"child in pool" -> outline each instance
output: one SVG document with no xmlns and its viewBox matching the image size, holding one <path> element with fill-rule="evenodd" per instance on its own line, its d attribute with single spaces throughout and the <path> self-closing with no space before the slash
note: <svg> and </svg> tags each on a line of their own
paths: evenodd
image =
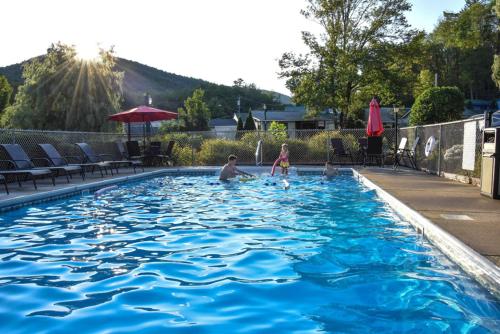
<svg viewBox="0 0 500 334">
<path fill-rule="evenodd" d="M 334 167 L 333 163 L 332 163 L 328 161 L 328 162 L 325 163 L 325 168 L 323 171 L 323 176 L 327 177 L 327 178 L 335 176 L 338 174 L 338 170 Z"/>
<path fill-rule="evenodd" d="M 275 162 L 272 169 L 271 175 L 274 175 L 275 167 L 277 166 L 278 162 L 281 168 L 281 174 L 284 175 L 288 175 L 289 161 L 289 155 L 288 146 L 285 142 L 283 145 L 282 143 L 280 154 L 278 158 Z"/>
</svg>

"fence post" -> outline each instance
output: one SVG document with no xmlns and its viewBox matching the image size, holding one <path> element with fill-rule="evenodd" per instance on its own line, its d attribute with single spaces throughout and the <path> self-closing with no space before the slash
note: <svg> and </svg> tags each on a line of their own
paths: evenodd
<svg viewBox="0 0 500 334">
<path fill-rule="evenodd" d="M 442 124 L 440 124 L 439 127 L 439 133 L 438 150 L 438 176 L 441 176 L 441 150 L 442 144 L 441 146 L 442 136 Z"/>
</svg>

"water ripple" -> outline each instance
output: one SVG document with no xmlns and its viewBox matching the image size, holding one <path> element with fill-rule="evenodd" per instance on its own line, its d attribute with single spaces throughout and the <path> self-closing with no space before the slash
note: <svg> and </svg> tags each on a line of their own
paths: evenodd
<svg viewBox="0 0 500 334">
<path fill-rule="evenodd" d="M 329 332 L 430 333 L 441 332 L 490 333 L 500 328 L 500 304 L 417 234 L 408 224 L 398 219 L 373 192 L 362 187 L 349 176 L 340 176 L 332 180 L 324 180 L 317 177 L 290 177 L 291 190 L 285 191 L 265 178 L 243 183 L 216 184 L 208 177 L 163 177 L 119 187 L 96 200 L 90 195 L 17 210 L 2 216 L 0 228 L 0 331 L 7 333 L 25 333 L 40 332 L 65 333 L 73 329 L 81 333 L 131 332 L 206 333 L 322 333 Z"/>
</svg>

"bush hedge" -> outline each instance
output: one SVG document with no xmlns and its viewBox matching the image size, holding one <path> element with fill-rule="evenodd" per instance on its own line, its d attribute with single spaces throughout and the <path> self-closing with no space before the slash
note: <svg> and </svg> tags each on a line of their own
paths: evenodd
<svg viewBox="0 0 500 334">
<path fill-rule="evenodd" d="M 461 91 L 456 87 L 434 87 L 424 91 L 416 100 L 412 107 L 409 121 L 411 125 L 421 125 L 452 121 L 461 119 L 464 109 L 464 97 Z"/>
</svg>

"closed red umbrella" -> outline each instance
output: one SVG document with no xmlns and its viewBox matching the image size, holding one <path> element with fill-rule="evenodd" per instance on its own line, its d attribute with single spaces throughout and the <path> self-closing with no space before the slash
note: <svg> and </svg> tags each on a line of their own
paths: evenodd
<svg viewBox="0 0 500 334">
<path fill-rule="evenodd" d="M 380 107 L 376 99 L 374 98 L 373 98 L 370 103 L 370 107 L 368 121 L 366 131 L 367 135 L 371 137 L 372 136 L 380 136 L 384 131 L 384 130 L 381 117 Z"/>
<path fill-rule="evenodd" d="M 178 114 L 174 112 L 159 109 L 148 106 L 139 106 L 126 111 L 111 115 L 108 118 L 108 120 L 118 121 L 128 123 L 128 138 L 130 142 L 130 123 L 139 122 L 147 122 L 165 120 L 169 120 L 176 119 Z"/>
</svg>

